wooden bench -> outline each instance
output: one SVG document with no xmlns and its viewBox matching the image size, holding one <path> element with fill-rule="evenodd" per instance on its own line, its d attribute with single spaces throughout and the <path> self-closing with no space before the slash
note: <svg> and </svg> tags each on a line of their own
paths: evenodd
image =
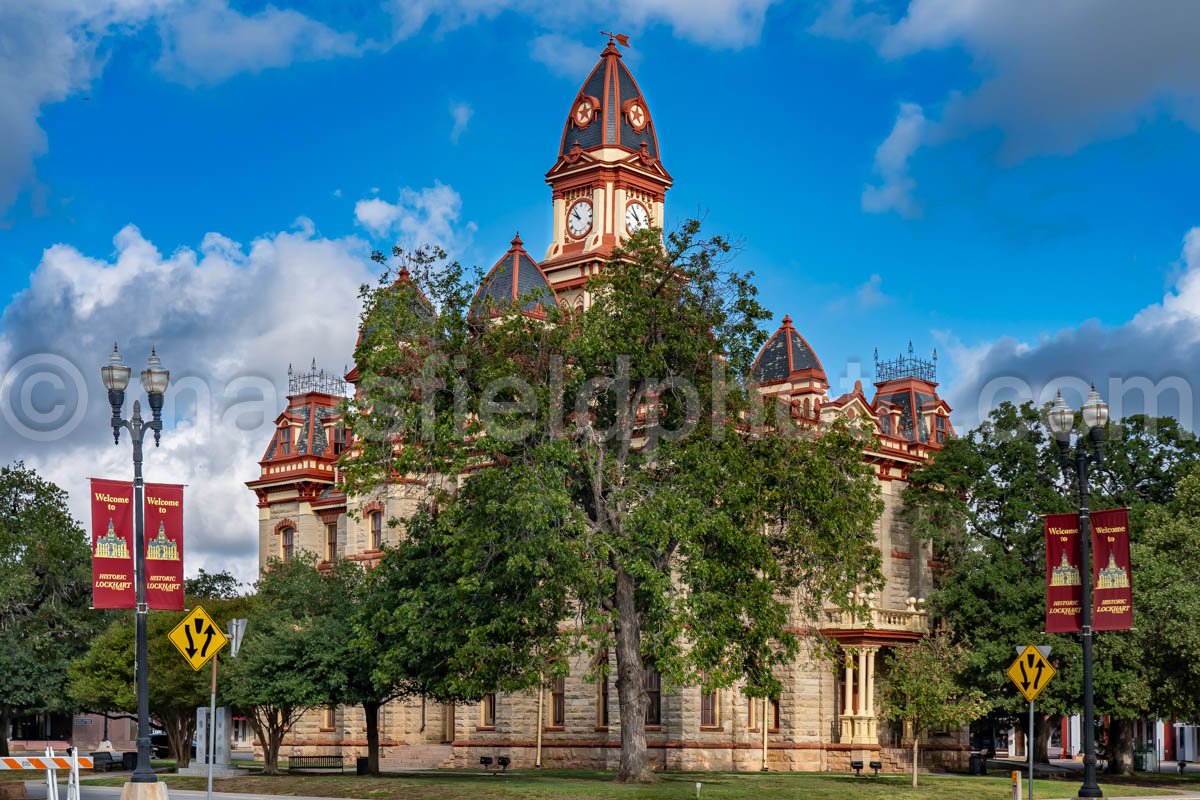
<svg viewBox="0 0 1200 800">
<path fill-rule="evenodd" d="M 345 764 L 341 755 L 296 755 L 288 758 L 288 772 L 297 772 L 306 770 L 333 769 L 343 772 Z"/>
<path fill-rule="evenodd" d="M 121 769 L 123 765 L 122 759 L 119 755 L 109 751 L 99 751 L 90 753 L 93 763 L 93 770 L 103 772 L 115 769 Z"/>
</svg>

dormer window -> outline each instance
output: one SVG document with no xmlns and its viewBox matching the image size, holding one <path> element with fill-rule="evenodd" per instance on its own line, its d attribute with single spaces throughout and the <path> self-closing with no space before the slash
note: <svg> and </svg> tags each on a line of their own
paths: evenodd
<svg viewBox="0 0 1200 800">
<path fill-rule="evenodd" d="M 935 441 L 939 444 L 944 444 L 947 430 L 946 423 L 946 417 L 942 416 L 937 416 L 935 419 Z"/>
<path fill-rule="evenodd" d="M 346 449 L 346 429 L 341 425 L 337 425 L 333 427 L 333 455 L 339 455 Z"/>
<path fill-rule="evenodd" d="M 291 452 L 291 431 L 290 426 L 285 426 L 279 429 L 279 453 L 282 455 L 289 455 Z"/>
</svg>

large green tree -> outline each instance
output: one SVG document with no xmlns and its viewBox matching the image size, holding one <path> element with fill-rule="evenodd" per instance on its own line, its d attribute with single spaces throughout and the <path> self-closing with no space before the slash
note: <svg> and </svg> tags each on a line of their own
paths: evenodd
<svg viewBox="0 0 1200 800">
<path fill-rule="evenodd" d="M 932 612 L 948 621 L 957 638 L 971 647 L 965 679 L 992 699 L 990 714 L 999 720 L 1022 724 L 1026 703 L 1004 675 L 1018 645 L 1033 643 L 1052 645 L 1059 675 L 1039 698 L 1035 737 L 1035 756 L 1045 762 L 1050 729 L 1046 718 L 1077 712 L 1081 704 L 1081 649 L 1077 635 L 1044 635 L 1045 553 L 1042 514 L 1075 511 L 1078 490 L 1060 471 L 1057 445 L 1044 427 L 1039 410 L 1027 403 L 1019 407 L 1007 403 L 994 410 L 979 427 L 949 442 L 933 463 L 915 472 L 906 493 L 904 518 L 919 534 L 932 537 L 947 567 L 930 599 Z M 1197 442 L 1173 421 L 1135 416 L 1108 425 L 1105 463 L 1094 470 L 1090 507 L 1130 506 L 1134 541 L 1140 536 L 1149 510 L 1174 496 L 1175 485 L 1198 458 Z M 1141 714 L 1160 713 L 1151 699 L 1152 677 L 1141 654 L 1147 645 L 1140 631 L 1097 634 L 1095 652 L 1097 712 L 1110 717 L 1111 767 L 1122 772 L 1132 767 L 1132 720 Z M 1135 613 L 1141 601 L 1141 585 L 1135 560 Z"/>
<path fill-rule="evenodd" d="M 168 634 L 186 616 L 184 612 L 150 611 L 147 621 L 147 635 L 149 674 L 149 704 L 152 718 L 167 735 L 171 752 L 179 767 L 188 767 L 196 726 L 196 708 L 209 704 L 210 676 L 208 669 L 194 670 L 168 639 Z M 133 614 L 121 611 L 120 616 L 92 641 L 88 650 L 71 664 L 67 691 L 76 708 L 105 713 L 136 714 L 135 663 L 135 630 Z M 247 604 L 244 598 L 197 597 L 188 595 L 186 604 L 189 609 L 200 603 L 222 629 L 227 620 L 242 615 Z M 226 650 L 219 654 L 221 675 L 227 668 Z M 218 686 L 218 701 L 224 703 L 224 692 Z"/>
<path fill-rule="evenodd" d="M 302 552 L 287 562 L 271 561 L 256 584 L 257 593 L 249 599 L 246 632 L 237 658 L 226 661 L 227 686 L 223 694 L 232 706 L 245 715 L 264 750 L 264 772 L 277 775 L 279 751 L 286 734 L 305 711 L 328 704 L 336 699 L 331 684 L 337 675 L 339 656 L 345 652 L 342 643 L 350 632 L 330 624 L 331 611 L 344 600 L 315 567 L 315 556 Z"/>
<path fill-rule="evenodd" d="M 0 586 L 0 755 L 8 755 L 7 731 L 14 713 L 68 710 L 64 688 L 68 665 L 86 646 L 101 617 L 88 612 L 91 596 L 90 551 L 86 533 L 68 511 L 66 492 L 19 462 L 0 468 Z"/>
<path fill-rule="evenodd" d="M 405 264 L 412 271 L 367 293 L 357 363 L 363 376 L 349 415 L 357 445 L 344 467 L 347 490 L 364 496 L 404 478 L 423 481 L 429 497 L 405 524 L 405 536 L 379 568 L 391 602 L 370 621 L 391 639 L 377 672 L 417 692 L 441 699 L 473 699 L 488 691 L 534 687 L 572 651 L 615 650 L 621 745 L 619 780 L 647 779 L 645 666 L 650 659 L 671 685 L 727 686 L 744 679 L 752 695 L 772 695 L 780 688 L 773 669 L 796 657 L 797 628 L 827 604 L 850 607 L 852 589 L 881 585 L 873 525 L 881 508 L 870 470 L 863 464 L 864 437 L 847 425 L 809 428 L 774 407 L 762 409 L 755 389 L 742 383 L 764 336 L 757 326 L 767 317 L 748 275 L 728 269 L 726 242 L 702 238 L 695 222 L 664 238 L 658 229 L 639 232 L 585 286 L 592 305 L 576 311 L 559 309 L 533 293 L 519 300 L 531 316 L 505 304 L 470 307 L 472 292 L 457 269 L 419 252 Z"/>
</svg>

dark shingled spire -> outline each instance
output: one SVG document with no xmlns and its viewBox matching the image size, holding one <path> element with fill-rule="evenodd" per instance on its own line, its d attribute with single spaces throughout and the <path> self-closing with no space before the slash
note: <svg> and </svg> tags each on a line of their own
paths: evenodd
<svg viewBox="0 0 1200 800">
<path fill-rule="evenodd" d="M 793 326 L 790 316 L 785 316 L 782 324 L 762 348 L 752 368 L 752 378 L 760 384 L 777 382 L 786 380 L 795 373 L 810 370 L 807 375 L 827 383 L 826 375 L 815 352 L 804 338 Z"/>
</svg>

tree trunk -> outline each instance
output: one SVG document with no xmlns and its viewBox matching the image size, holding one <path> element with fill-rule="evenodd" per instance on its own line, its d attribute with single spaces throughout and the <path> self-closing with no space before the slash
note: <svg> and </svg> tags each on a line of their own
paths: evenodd
<svg viewBox="0 0 1200 800">
<path fill-rule="evenodd" d="M 1109 721 L 1107 746 L 1108 762 L 1105 772 L 1109 774 L 1129 776 L 1134 775 L 1133 764 L 1133 752 L 1134 748 L 1133 733 L 1134 723 L 1133 719 L 1113 718 Z"/>
<path fill-rule="evenodd" d="M 653 778 L 648 766 L 645 725 L 648 697 L 645 690 L 645 681 L 641 653 L 639 616 L 636 608 L 634 579 L 622 569 L 617 569 L 616 590 L 617 622 L 616 627 L 617 685 L 621 733 L 621 748 L 617 781 L 623 782 L 646 782 Z"/>
<path fill-rule="evenodd" d="M 368 701 L 363 704 L 366 726 L 368 754 L 368 772 L 372 775 L 379 775 L 379 733 L 378 722 L 380 703 L 373 701 Z"/>
<path fill-rule="evenodd" d="M 912 776 L 912 788 L 918 788 L 919 752 L 919 735 L 914 731 L 912 750 L 913 769 Z"/>
<path fill-rule="evenodd" d="M 11 720 L 11 708 L 6 704 L 0 706 L 0 756 L 7 757 L 10 755 L 9 748 L 9 740 Z"/>
<path fill-rule="evenodd" d="M 1048 745 L 1051 733 L 1051 727 L 1049 719 L 1043 714 L 1038 714 L 1035 709 L 1035 732 L 1033 741 L 1034 747 L 1034 759 L 1036 763 L 1049 764 Z"/>
<path fill-rule="evenodd" d="M 255 707 L 249 717 L 249 721 L 255 732 L 263 749 L 264 759 L 264 767 L 263 774 L 270 775 L 279 775 L 278 764 L 278 756 L 285 730 L 284 723 L 287 717 L 274 707 Z"/>
<path fill-rule="evenodd" d="M 168 738 L 170 749 L 176 760 L 176 768 L 185 768 L 190 764 L 191 752 L 191 744 L 195 730 L 195 711 L 172 714 L 165 714 L 159 715 L 159 720 Z"/>
</svg>

